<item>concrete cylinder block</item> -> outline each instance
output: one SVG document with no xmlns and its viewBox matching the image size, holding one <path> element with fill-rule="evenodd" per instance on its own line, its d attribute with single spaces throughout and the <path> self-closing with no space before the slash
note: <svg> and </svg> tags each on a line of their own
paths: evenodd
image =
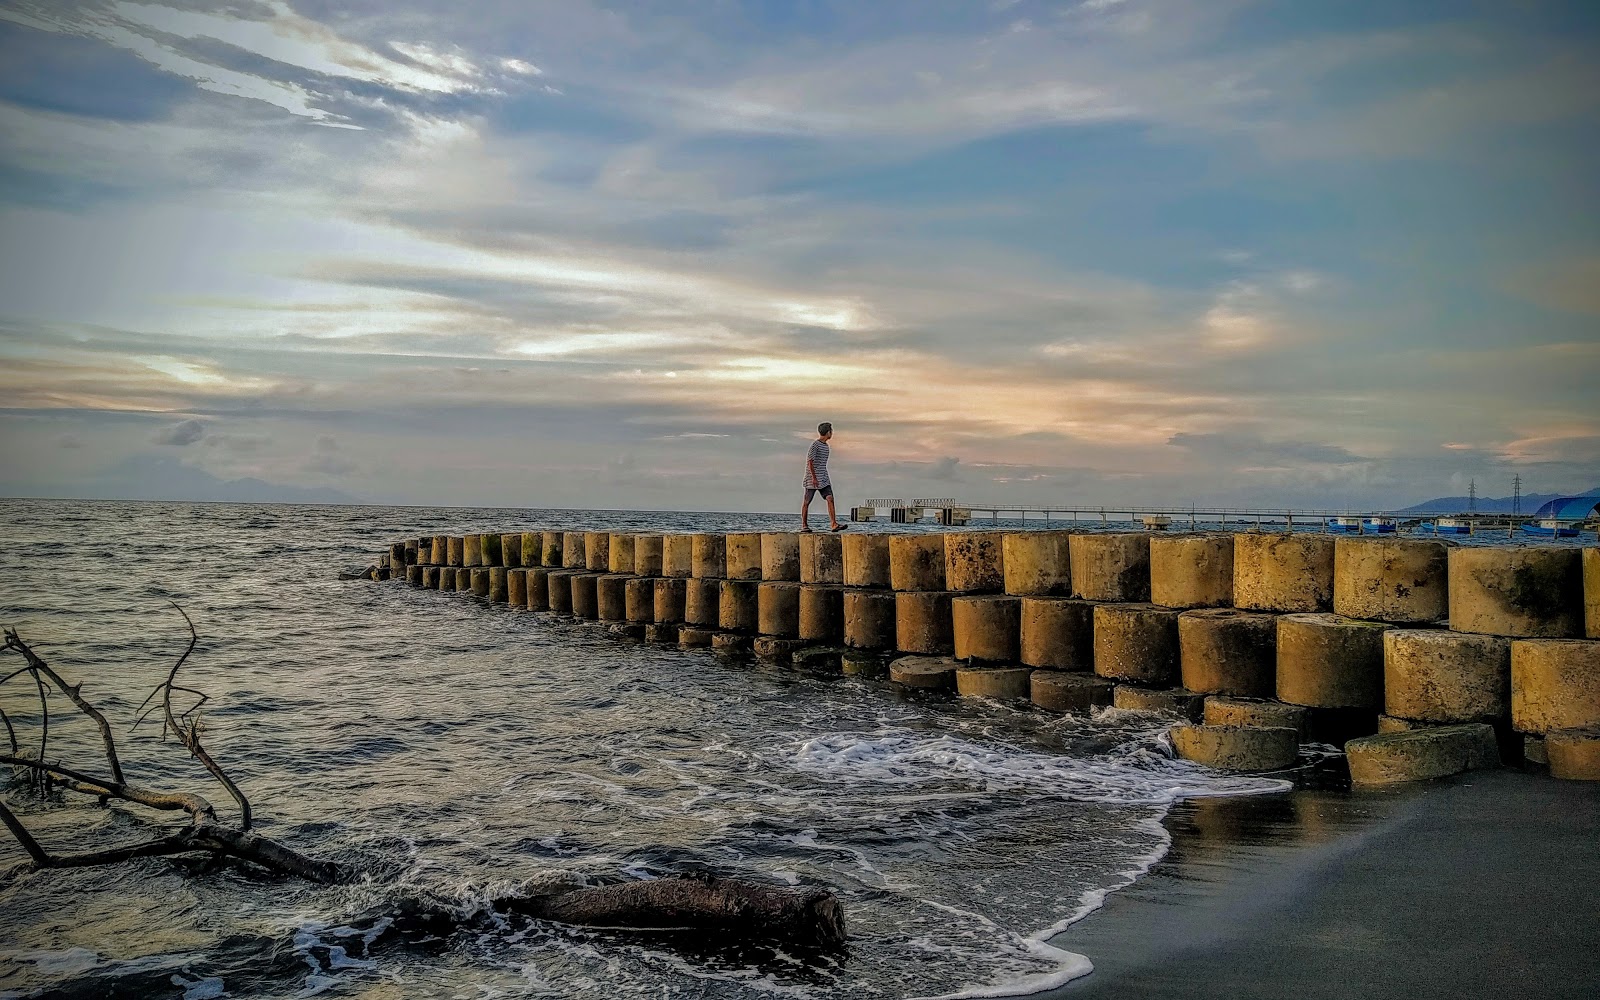
<svg viewBox="0 0 1600 1000">
<path fill-rule="evenodd" d="M 891 591 L 849 590 L 844 592 L 842 600 L 843 625 L 843 641 L 846 646 L 857 649 L 892 650 L 896 644 L 895 594 Z"/>
<path fill-rule="evenodd" d="M 785 638 L 798 638 L 799 632 L 800 584 L 784 581 L 764 581 L 758 587 L 758 631 L 763 635 Z"/>
<path fill-rule="evenodd" d="M 848 533 L 842 537 L 843 581 L 846 585 L 854 587 L 880 588 L 890 586 L 889 535 L 881 533 Z"/>
<path fill-rule="evenodd" d="M 586 553 L 586 531 L 563 532 L 562 553 L 562 567 L 577 570 L 586 570 L 588 565 Z"/>
<path fill-rule="evenodd" d="M 1276 701 L 1226 696 L 1208 696 L 1204 704 L 1202 719 L 1206 724 L 1220 726 L 1266 728 L 1287 728 L 1295 730 L 1303 742 L 1307 729 L 1307 709 L 1301 706 L 1289 705 Z"/>
<path fill-rule="evenodd" d="M 794 651 L 791 657 L 791 664 L 798 669 L 813 673 L 826 674 L 841 673 L 842 658 L 846 650 L 838 646 L 808 646 Z"/>
<path fill-rule="evenodd" d="M 1600 548 L 1590 547 L 1583 549 L 1582 569 L 1585 615 L 1585 635 L 1590 638 L 1600 638 Z"/>
<path fill-rule="evenodd" d="M 663 573 L 663 537 L 659 535 L 636 535 L 633 540 L 634 554 L 634 563 L 633 572 L 640 577 L 661 577 Z"/>
<path fill-rule="evenodd" d="M 844 584 L 843 568 L 842 540 L 838 534 L 830 532 L 800 532 L 800 579 L 802 583 L 821 584 Z"/>
<path fill-rule="evenodd" d="M 610 533 L 602 531 L 590 531 L 584 533 L 585 541 L 585 567 L 592 572 L 605 573 L 610 571 L 609 547 Z"/>
<path fill-rule="evenodd" d="M 654 595 L 653 602 L 655 622 L 659 624 L 678 624 L 684 622 L 686 611 L 686 584 L 684 580 L 671 578 L 656 578 L 654 582 Z"/>
<path fill-rule="evenodd" d="M 693 626 L 683 626 L 678 629 L 679 645 L 685 648 L 703 648 L 710 647 L 716 634 L 716 630 Z"/>
<path fill-rule="evenodd" d="M 1437 723 L 1457 723 L 1503 719 L 1510 713 L 1510 640 L 1499 637 L 1435 630 L 1392 629 L 1384 633 L 1384 712 L 1392 717 Z"/>
<path fill-rule="evenodd" d="M 504 566 L 502 543 L 502 536 L 498 533 L 488 533 L 480 536 L 480 565 L 487 566 Z"/>
<path fill-rule="evenodd" d="M 800 578 L 800 551 L 799 534 L 792 532 L 769 532 L 762 534 L 761 548 L 762 554 L 762 580 L 775 582 L 790 581 L 798 582 Z"/>
<path fill-rule="evenodd" d="M 546 579 L 548 610 L 553 613 L 570 616 L 573 612 L 573 597 L 572 578 L 578 571 L 569 569 L 547 570 Z"/>
<path fill-rule="evenodd" d="M 454 592 L 457 573 L 457 569 L 447 566 L 445 567 L 440 567 L 440 573 L 438 589 L 443 592 Z"/>
<path fill-rule="evenodd" d="M 1584 630 L 1582 559 L 1579 549 L 1550 546 L 1520 547 L 1454 547 L 1449 550 L 1449 623 L 1452 630 L 1521 638 L 1579 638 Z"/>
<path fill-rule="evenodd" d="M 679 644 L 679 624 L 654 623 L 645 626 L 644 637 L 647 642 L 663 644 Z"/>
<path fill-rule="evenodd" d="M 1030 597 L 1021 599 L 1019 657 L 1022 663 L 1037 667 L 1070 671 L 1093 671 L 1093 604 L 1075 599 Z"/>
<path fill-rule="evenodd" d="M 610 536 L 608 547 L 608 570 L 613 573 L 632 575 L 636 572 L 635 547 L 635 536 L 628 533 L 613 532 Z"/>
<path fill-rule="evenodd" d="M 566 535 L 564 531 L 542 531 L 541 552 L 541 565 L 549 569 L 566 567 L 565 554 L 565 547 Z"/>
<path fill-rule="evenodd" d="M 896 593 L 896 645 L 899 650 L 907 653 L 947 655 L 953 651 L 953 638 L 950 594 L 943 592 L 922 592 L 902 591 Z"/>
<path fill-rule="evenodd" d="M 598 582 L 600 574 L 585 571 L 574 573 L 571 578 L 572 602 L 572 613 L 574 617 L 586 620 L 599 620 L 598 593 Z"/>
<path fill-rule="evenodd" d="M 1073 595 L 1079 598 L 1094 601 L 1125 603 L 1142 603 L 1150 600 L 1150 538 L 1148 533 L 1091 533 L 1071 535 L 1069 543 Z"/>
<path fill-rule="evenodd" d="M 431 544 L 430 564 L 437 566 L 449 566 L 449 536 L 433 536 Z"/>
<path fill-rule="evenodd" d="M 596 578 L 596 607 L 598 620 L 609 622 L 620 622 L 626 620 L 626 587 L 627 575 L 606 573 Z"/>
<path fill-rule="evenodd" d="M 891 535 L 889 543 L 891 587 L 897 591 L 936 592 L 945 590 L 945 535 L 941 533 L 908 533 Z"/>
<path fill-rule="evenodd" d="M 1139 604 L 1101 604 L 1094 607 L 1093 642 L 1094 671 L 1099 676 L 1157 687 L 1176 686 L 1179 678 L 1178 611 L 1143 603 Z"/>
<path fill-rule="evenodd" d="M 448 536 L 447 541 L 447 565 L 453 567 L 461 567 L 463 564 L 465 539 L 461 536 Z"/>
<path fill-rule="evenodd" d="M 1246 612 L 1230 608 L 1205 608 L 1182 612 L 1178 619 L 1180 674 L 1184 688 L 1204 693 L 1263 698 L 1272 697 L 1276 690 L 1276 618 L 1270 614 Z"/>
<path fill-rule="evenodd" d="M 388 565 L 391 569 L 398 568 L 403 571 L 405 566 L 406 542 L 395 542 L 390 544 L 388 555 Z"/>
<path fill-rule="evenodd" d="M 719 586 L 719 626 L 722 630 L 737 632 L 755 632 L 759 623 L 758 606 L 758 581 L 748 580 L 721 580 Z"/>
<path fill-rule="evenodd" d="M 423 557 L 424 550 L 430 545 L 432 541 L 421 539 L 409 539 L 404 542 L 405 549 L 404 554 L 406 565 L 422 565 L 426 563 Z"/>
<path fill-rule="evenodd" d="M 806 643 L 798 639 L 764 635 L 755 636 L 751 647 L 757 658 L 774 663 L 787 665 L 792 663 L 793 655 L 806 647 Z"/>
<path fill-rule="evenodd" d="M 1149 688 L 1127 684 L 1116 684 L 1113 694 L 1113 706 L 1119 709 L 1152 713 L 1180 718 L 1193 722 L 1201 722 L 1206 695 L 1181 688 Z"/>
<path fill-rule="evenodd" d="M 743 533 L 730 533 L 725 536 L 725 574 L 728 579 L 759 581 L 762 577 L 762 533 L 745 532 Z"/>
<path fill-rule="evenodd" d="M 951 614 L 954 655 L 958 659 L 991 662 L 1016 662 L 1019 656 L 1021 597 L 997 596 L 958 596 L 951 599 Z"/>
<path fill-rule="evenodd" d="M 1054 712 L 1086 714 L 1094 708 L 1111 706 L 1114 695 L 1114 682 L 1088 674 L 1039 669 L 1030 674 L 1030 699 L 1038 707 Z"/>
<path fill-rule="evenodd" d="M 1294 766 L 1298 752 L 1298 733 L 1291 728 L 1251 728 L 1185 723 L 1172 727 L 1170 734 L 1173 745 L 1180 757 L 1214 768 L 1239 771 L 1262 771 L 1281 770 Z"/>
<path fill-rule="evenodd" d="M 1382 734 L 1398 732 L 1403 732 L 1427 728 L 1441 723 L 1432 723 L 1400 718 L 1386 715 L 1379 715 L 1377 721 L 1377 733 Z"/>
<path fill-rule="evenodd" d="M 551 610 L 549 591 L 549 576 L 552 571 L 545 567 L 533 567 L 527 569 L 527 584 L 526 607 L 533 611 L 546 611 Z"/>
<path fill-rule="evenodd" d="M 1372 537 L 1343 537 L 1335 539 L 1333 611 L 1343 616 L 1402 624 L 1418 624 L 1442 620 L 1448 615 L 1447 556 L 1450 547 L 1441 541 Z"/>
<path fill-rule="evenodd" d="M 470 575 L 470 588 L 473 595 L 482 598 L 488 598 L 490 590 L 490 581 L 487 567 L 477 566 L 466 570 Z"/>
<path fill-rule="evenodd" d="M 693 534 L 670 534 L 663 536 L 662 567 L 662 575 L 669 578 L 690 578 L 693 574 Z"/>
<path fill-rule="evenodd" d="M 1283 702 L 1317 708 L 1341 708 L 1377 711 L 1383 707 L 1383 633 L 1391 627 L 1385 624 L 1351 619 L 1327 613 L 1301 613 L 1280 616 L 1277 629 L 1277 698 Z"/>
<path fill-rule="evenodd" d="M 1200 608 L 1225 607 L 1233 604 L 1234 568 L 1234 536 L 1225 532 L 1151 537 L 1150 545 L 1151 601 L 1159 605 L 1177 608 Z"/>
<path fill-rule="evenodd" d="M 1007 533 L 1002 539 L 1002 554 L 1005 593 L 1016 596 L 1053 596 L 1070 597 L 1072 590 L 1070 567 L 1070 532 L 1053 530 Z"/>
<path fill-rule="evenodd" d="M 685 624 L 711 628 L 718 628 L 720 621 L 720 581 L 714 579 L 690 578 L 685 581 Z"/>
<path fill-rule="evenodd" d="M 443 567 L 429 565 L 424 567 L 425 575 L 423 586 L 427 589 L 432 589 L 436 590 L 440 589 L 440 581 Z"/>
<path fill-rule="evenodd" d="M 519 543 L 519 565 L 525 568 L 529 568 L 543 565 L 543 532 L 535 531 L 521 533 Z"/>
<path fill-rule="evenodd" d="M 487 597 L 491 602 L 502 603 L 509 603 L 508 570 L 502 566 L 487 567 Z"/>
<path fill-rule="evenodd" d="M 472 568 L 466 567 L 455 567 L 456 579 L 456 586 L 455 588 L 457 593 L 474 593 L 472 578 Z"/>
<path fill-rule="evenodd" d="M 411 585 L 420 587 L 424 585 L 425 581 L 425 571 L 427 567 L 416 565 L 412 565 L 404 568 L 406 572 L 406 579 Z"/>
<path fill-rule="evenodd" d="M 840 668 L 842 673 L 848 676 L 875 678 L 885 676 L 888 670 L 888 660 L 878 653 L 862 650 L 848 650 L 840 656 Z"/>
<path fill-rule="evenodd" d="M 500 535 L 500 545 L 501 565 L 508 568 L 517 567 L 522 565 L 521 551 L 522 533 L 504 533 Z"/>
<path fill-rule="evenodd" d="M 954 687 L 956 670 L 961 666 L 954 660 L 947 657 L 921 656 L 908 656 L 893 660 L 890 664 L 890 680 L 911 688 L 937 690 L 947 690 Z"/>
<path fill-rule="evenodd" d="M 1001 592 L 1005 588 L 1003 534 L 995 531 L 949 532 L 945 537 L 945 589 L 957 593 Z"/>
<path fill-rule="evenodd" d="M 961 697 L 1003 700 L 1025 700 L 1030 698 L 1032 667 L 991 667 L 961 666 L 956 671 L 956 690 Z"/>
<path fill-rule="evenodd" d="M 1360 788 L 1435 779 L 1475 769 L 1499 767 L 1500 754 L 1492 726 L 1480 723 L 1432 726 L 1400 732 L 1381 733 L 1351 740 L 1344 745 L 1353 785 Z"/>
<path fill-rule="evenodd" d="M 1544 738 L 1544 749 L 1551 776 L 1565 780 L 1600 781 L 1600 727 L 1590 727 L 1583 729 L 1569 729 L 1552 731 Z"/>
<path fill-rule="evenodd" d="M 748 651 L 752 649 L 752 637 L 748 635 L 729 632 L 719 632 L 713 635 L 711 646 L 714 650 L 724 653 L 735 653 Z"/>
<path fill-rule="evenodd" d="M 697 533 L 691 536 L 691 561 L 692 575 L 697 578 L 706 579 L 723 579 L 726 572 L 726 547 L 724 535 L 712 533 Z"/>
<path fill-rule="evenodd" d="M 523 568 L 508 569 L 506 574 L 507 592 L 507 603 L 514 607 L 527 609 L 527 569 Z"/>
<path fill-rule="evenodd" d="M 799 605 L 799 635 L 801 639 L 833 644 L 843 640 L 843 607 L 844 589 L 835 586 L 806 584 L 801 586 Z"/>
<path fill-rule="evenodd" d="M 625 615 L 628 622 L 647 624 L 655 622 L 654 600 L 655 586 L 658 581 L 654 579 L 635 576 L 629 576 L 625 583 Z"/>
<path fill-rule="evenodd" d="M 1513 728 L 1522 733 L 1544 734 L 1551 731 L 1600 725 L 1600 640 L 1516 640 L 1511 643 L 1511 713 Z"/>
<path fill-rule="evenodd" d="M 1306 533 L 1271 534 L 1243 533 L 1234 536 L 1234 605 L 1242 609 L 1292 613 L 1322 612 L 1331 609 L 1333 584 L 1334 539 L 1325 535 Z"/>
<path fill-rule="evenodd" d="M 480 534 L 469 534 L 463 537 L 463 553 L 461 565 L 468 567 L 478 567 L 483 565 L 483 542 L 484 536 Z"/>
</svg>

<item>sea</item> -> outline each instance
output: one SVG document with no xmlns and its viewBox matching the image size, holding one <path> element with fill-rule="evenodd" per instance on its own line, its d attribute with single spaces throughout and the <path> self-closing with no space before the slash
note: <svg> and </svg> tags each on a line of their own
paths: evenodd
<svg viewBox="0 0 1600 1000">
<path fill-rule="evenodd" d="M 1064 930 L 1150 871 L 1172 844 L 1164 819 L 1178 803 L 1286 793 L 1294 775 L 1229 776 L 1174 759 L 1160 718 L 1110 709 L 1088 718 L 1054 716 L 1022 706 L 905 692 L 885 681 L 797 671 L 741 657 L 620 640 L 600 626 L 397 584 L 344 579 L 403 537 L 546 528 L 666 531 L 793 530 L 793 515 L 0 499 L 0 624 L 15 631 L 111 720 L 129 781 L 208 796 L 225 820 L 237 815 L 226 794 L 154 720 L 134 725 L 142 704 L 187 646 L 191 618 L 200 640 L 180 676 L 210 752 L 250 797 L 258 832 L 360 872 L 350 883 L 325 887 L 208 859 L 150 858 L 102 868 L 17 872 L 26 857 L 14 838 L 0 837 L 0 997 L 270 997 L 657 998 L 988 997 L 1030 994 L 1092 973 L 1094 958 L 1054 944 Z M 551 925 L 500 912 L 493 901 L 552 877 L 603 883 L 707 873 L 830 890 L 842 901 L 850 937 L 844 954 L 800 954 L 780 947 Z M 12 777 L 4 799 L 41 844 L 58 854 L 137 843 L 181 826 L 181 817 L 59 794 L 39 799 Z M 102 770 L 95 729 L 59 694 L 48 701 L 50 758 Z M 43 716 L 27 674 L 0 685 L 0 703 L 24 748 L 36 746 Z M 407 914 L 446 914 L 421 933 Z M 21 665 L 15 654 L 0 659 L 0 676 Z"/>
</svg>

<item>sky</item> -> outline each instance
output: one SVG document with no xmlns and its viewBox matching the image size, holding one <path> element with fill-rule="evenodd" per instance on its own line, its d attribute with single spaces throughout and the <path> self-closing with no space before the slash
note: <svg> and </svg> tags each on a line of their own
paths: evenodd
<svg viewBox="0 0 1600 1000">
<path fill-rule="evenodd" d="M 0 0 L 0 496 L 347 496 L 383 504 L 784 511 L 797 505 L 806 446 L 820 420 L 836 425 L 831 466 L 840 499 L 952 497 L 966 503 L 1391 508 L 1477 486 L 1480 496 L 1578 491 L 1600 485 L 1600 11 L 1593 2 L 1135 0 L 562 2 L 535 0 L 253 0 L 214 4 Z"/>
</svg>

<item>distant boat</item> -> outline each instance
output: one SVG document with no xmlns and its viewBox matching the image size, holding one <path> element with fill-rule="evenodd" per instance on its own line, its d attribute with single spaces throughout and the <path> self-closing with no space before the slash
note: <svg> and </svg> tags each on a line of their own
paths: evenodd
<svg viewBox="0 0 1600 1000">
<path fill-rule="evenodd" d="M 1464 518 L 1437 518 L 1433 524 L 1433 531 L 1437 534 L 1472 534 L 1472 527 L 1470 521 Z"/>
<path fill-rule="evenodd" d="M 1383 534 L 1396 532 L 1398 525 L 1397 519 L 1393 517 L 1381 516 L 1372 516 L 1362 520 L 1361 525 L 1365 532 Z"/>
<path fill-rule="evenodd" d="M 1524 533 L 1537 536 L 1561 538 L 1578 537 L 1580 530 L 1580 523 L 1547 518 L 1534 522 L 1524 523 L 1521 527 Z"/>
<path fill-rule="evenodd" d="M 1328 528 L 1333 531 L 1360 534 L 1363 530 L 1363 520 L 1358 516 L 1338 516 L 1331 518 Z"/>
</svg>

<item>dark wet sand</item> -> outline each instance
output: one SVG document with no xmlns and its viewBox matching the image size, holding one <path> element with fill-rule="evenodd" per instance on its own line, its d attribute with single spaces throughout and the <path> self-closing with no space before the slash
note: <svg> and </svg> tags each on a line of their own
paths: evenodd
<svg viewBox="0 0 1600 1000">
<path fill-rule="evenodd" d="M 1557 781 L 1545 776 L 1502 771 L 1478 773 L 1405 791 L 1374 794 L 1298 792 L 1261 800 L 1213 800 L 1184 805 L 1168 818 L 1174 849 L 1151 873 L 1053 941 L 1057 945 L 1089 956 L 1097 971 L 1048 995 L 1053 997 L 1296 998 L 1394 997 L 1600 998 L 1600 785 Z"/>
</svg>

